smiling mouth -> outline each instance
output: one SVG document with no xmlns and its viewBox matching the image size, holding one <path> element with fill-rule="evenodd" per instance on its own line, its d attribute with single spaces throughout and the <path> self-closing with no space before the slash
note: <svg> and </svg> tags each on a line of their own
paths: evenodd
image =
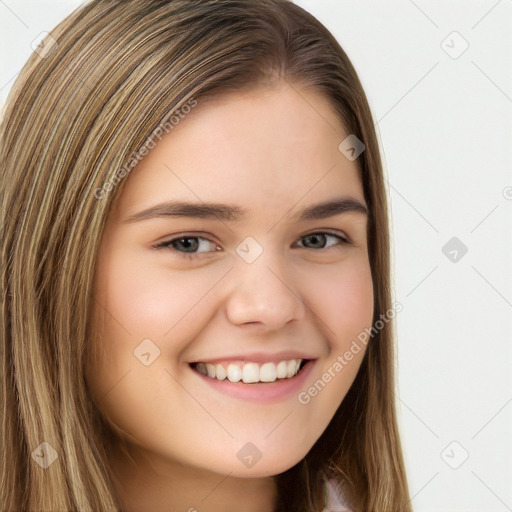
<svg viewBox="0 0 512 512">
<path fill-rule="evenodd" d="M 309 361 L 305 359 L 293 359 L 289 360 L 284 360 L 277 363 L 269 362 L 264 363 L 248 362 L 234 362 L 227 364 L 215 364 L 199 362 L 190 364 L 191 368 L 196 371 L 209 378 L 221 381 L 227 380 L 233 383 L 242 382 L 246 384 L 263 383 L 271 383 L 280 380 L 291 379 L 297 375 Z"/>
</svg>

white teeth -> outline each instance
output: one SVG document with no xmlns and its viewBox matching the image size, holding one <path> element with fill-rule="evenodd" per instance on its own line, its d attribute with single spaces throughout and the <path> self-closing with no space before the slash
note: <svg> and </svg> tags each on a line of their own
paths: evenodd
<svg viewBox="0 0 512 512">
<path fill-rule="evenodd" d="M 263 382 L 275 382 L 277 375 L 277 369 L 274 363 L 269 362 L 262 365 L 259 370 L 259 380 Z"/>
<path fill-rule="evenodd" d="M 286 378 L 287 374 L 287 362 L 285 361 L 280 361 L 277 366 L 276 371 L 276 375 L 278 379 Z"/>
<path fill-rule="evenodd" d="M 227 374 L 223 366 L 219 364 L 216 364 L 215 367 L 216 378 L 220 380 L 224 380 L 227 376 Z"/>
<path fill-rule="evenodd" d="M 204 375 L 208 375 L 205 364 L 203 363 L 199 363 L 196 365 L 196 369 L 201 373 Z"/>
<path fill-rule="evenodd" d="M 235 383 L 240 381 L 242 377 L 242 371 L 240 367 L 234 364 L 230 364 L 228 367 L 227 374 L 228 380 Z"/>
<path fill-rule="evenodd" d="M 289 360 L 291 361 L 287 361 L 287 378 L 291 377 L 297 373 L 298 367 L 300 364 L 300 360 Z"/>
<path fill-rule="evenodd" d="M 242 372 L 242 379 L 244 383 L 254 383 L 259 381 L 259 366 L 255 363 L 247 363 L 243 365 Z"/>
<path fill-rule="evenodd" d="M 206 364 L 207 373 L 208 377 L 215 378 L 216 375 L 215 366 L 211 364 Z"/>
<path fill-rule="evenodd" d="M 243 363 L 231 363 L 226 367 L 221 364 L 197 363 L 195 367 L 199 372 L 211 378 L 215 378 L 219 380 L 228 380 L 235 383 L 242 381 L 247 384 L 261 382 L 274 382 L 278 379 L 292 378 L 298 373 L 302 359 L 293 359 L 291 360 L 284 360 L 277 363 L 269 362 L 261 364 L 253 362 Z"/>
</svg>

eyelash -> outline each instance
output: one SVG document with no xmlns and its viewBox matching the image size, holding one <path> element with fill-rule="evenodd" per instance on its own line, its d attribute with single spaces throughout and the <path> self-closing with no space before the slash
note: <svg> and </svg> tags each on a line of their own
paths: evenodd
<svg viewBox="0 0 512 512">
<path fill-rule="evenodd" d="M 184 239 L 199 239 L 206 240 L 214 244 L 216 243 L 207 238 L 200 236 L 183 234 L 166 241 L 159 243 L 154 246 L 155 249 L 168 249 L 176 253 L 180 257 L 188 259 L 193 259 L 204 253 L 200 252 L 192 253 L 187 253 L 176 249 L 172 247 L 172 244 L 177 241 Z M 315 232 L 309 233 L 301 237 L 301 239 L 315 235 L 325 235 L 339 239 L 339 243 L 333 246 L 316 249 L 311 249 L 309 250 L 319 251 L 331 249 L 339 245 L 347 245 L 351 244 L 350 240 L 346 237 L 332 233 L 319 231 L 321 232 Z M 212 252 L 217 252 L 215 251 L 208 251 L 205 253 Z M 300 247 L 304 249 L 309 249 L 306 247 Z"/>
</svg>

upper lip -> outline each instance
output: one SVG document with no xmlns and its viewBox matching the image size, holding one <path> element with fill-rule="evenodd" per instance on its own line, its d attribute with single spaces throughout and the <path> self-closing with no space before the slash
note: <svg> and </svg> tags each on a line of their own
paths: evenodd
<svg viewBox="0 0 512 512">
<path fill-rule="evenodd" d="M 274 354 L 262 353 L 262 352 L 246 354 L 241 354 L 210 358 L 198 359 L 190 362 L 190 364 L 198 363 L 200 362 L 213 364 L 233 361 L 254 362 L 258 363 L 273 362 L 275 363 L 286 360 L 297 359 L 307 360 L 316 359 L 316 357 L 303 352 L 291 351 L 286 352 L 282 352 Z"/>
</svg>

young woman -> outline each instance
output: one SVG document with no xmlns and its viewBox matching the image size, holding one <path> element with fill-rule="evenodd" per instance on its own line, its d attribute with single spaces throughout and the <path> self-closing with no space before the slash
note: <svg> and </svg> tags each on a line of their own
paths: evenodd
<svg viewBox="0 0 512 512">
<path fill-rule="evenodd" d="M 2 213 L 2 431 L 1 510 L 267 512 L 341 510 L 384 512 L 411 511 L 394 406 L 389 240 L 384 180 L 372 118 L 364 92 L 349 59 L 325 27 L 305 11 L 287 0 L 97 0 L 87 3 L 61 23 L 29 60 L 15 83 L 2 120 L 0 138 Z"/>
</svg>

